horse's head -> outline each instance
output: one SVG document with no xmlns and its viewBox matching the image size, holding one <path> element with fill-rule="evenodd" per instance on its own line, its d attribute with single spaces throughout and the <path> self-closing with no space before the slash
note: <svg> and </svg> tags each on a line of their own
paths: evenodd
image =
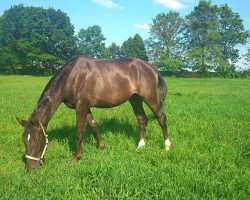
<svg viewBox="0 0 250 200">
<path fill-rule="evenodd" d="M 25 126 L 25 130 L 22 136 L 23 141 L 25 145 L 26 150 L 25 154 L 26 160 L 25 164 L 28 169 L 32 169 L 40 167 L 40 166 L 42 162 L 43 156 L 47 147 L 48 143 L 47 134 L 46 136 L 44 128 L 43 126 L 39 121 L 35 119 L 31 119 L 27 121 L 19 118 L 17 118 L 17 120 L 24 128 Z"/>
</svg>

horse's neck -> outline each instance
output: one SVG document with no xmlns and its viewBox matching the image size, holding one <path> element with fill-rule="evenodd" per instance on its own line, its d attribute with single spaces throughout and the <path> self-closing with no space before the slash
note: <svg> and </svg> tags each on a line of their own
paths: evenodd
<svg viewBox="0 0 250 200">
<path fill-rule="evenodd" d="M 51 118 L 58 107 L 62 101 L 62 98 L 60 90 L 61 90 L 60 88 L 52 94 L 49 92 L 45 92 L 41 97 L 38 102 L 36 107 L 33 112 L 31 117 L 34 117 L 42 123 L 44 127 L 48 127 L 47 126 Z"/>
</svg>

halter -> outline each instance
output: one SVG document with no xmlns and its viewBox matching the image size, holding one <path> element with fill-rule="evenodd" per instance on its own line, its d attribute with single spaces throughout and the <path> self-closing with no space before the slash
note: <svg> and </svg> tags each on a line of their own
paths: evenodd
<svg viewBox="0 0 250 200">
<path fill-rule="evenodd" d="M 45 146 L 42 153 L 40 157 L 36 157 L 30 156 L 26 154 L 26 158 L 31 160 L 38 161 L 41 163 L 42 163 L 42 160 L 46 150 L 48 146 L 48 136 L 45 132 L 44 128 L 40 121 L 39 120 L 39 125 L 41 126 L 43 134 L 44 134 L 45 140 Z"/>
</svg>

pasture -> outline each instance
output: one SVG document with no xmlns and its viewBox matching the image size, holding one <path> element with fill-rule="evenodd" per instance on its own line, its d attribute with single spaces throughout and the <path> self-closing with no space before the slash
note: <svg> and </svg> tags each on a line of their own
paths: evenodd
<svg viewBox="0 0 250 200">
<path fill-rule="evenodd" d="M 166 78 L 169 92 L 165 109 L 167 115 L 172 148 L 169 153 L 164 150 L 162 133 L 157 121 L 150 121 L 148 126 L 146 146 L 142 149 L 136 150 L 139 137 L 139 128 L 131 107 L 127 102 L 121 106 L 110 109 L 92 109 L 93 115 L 106 144 L 106 149 L 101 151 L 96 148 L 96 142 L 89 128 L 87 128 L 87 136 L 84 143 L 84 154 L 82 158 L 76 165 L 69 162 L 76 149 L 75 111 L 67 108 L 62 103 L 50 122 L 47 132 L 49 136 L 49 147 L 45 155 L 45 163 L 39 170 L 29 171 L 25 170 L 23 161 L 24 155 L 24 147 L 21 137 L 23 129 L 16 121 L 16 116 L 28 118 L 50 77 L 16 76 L 0 76 L 0 195 L 0 199 L 119 199 L 242 199 L 248 199 L 250 195 L 250 79 L 190 78 Z M 148 108 L 146 114 L 151 114 Z"/>
</svg>

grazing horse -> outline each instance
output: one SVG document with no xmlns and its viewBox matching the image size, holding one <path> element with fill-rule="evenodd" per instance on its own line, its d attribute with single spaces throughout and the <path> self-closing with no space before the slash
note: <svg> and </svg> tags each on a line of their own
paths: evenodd
<svg viewBox="0 0 250 200">
<path fill-rule="evenodd" d="M 167 91 L 166 85 L 164 80 L 153 66 L 143 60 L 132 58 L 111 60 L 113 59 L 97 59 L 81 56 L 77 56 L 62 67 L 51 79 L 41 95 L 35 108 L 28 121 L 17 118 L 18 122 L 25 127 L 25 131 L 22 136 L 26 149 L 26 166 L 28 169 L 40 167 L 41 163 L 48 144 L 48 139 L 45 131 L 51 118 L 58 107 L 62 102 L 68 107 L 76 110 L 77 142 L 77 149 L 72 161 L 73 163 L 81 158 L 83 151 L 82 143 L 84 138 L 86 122 L 88 123 L 94 134 L 100 149 L 105 147 L 102 137 L 97 128 L 90 109 L 92 107 L 107 108 L 116 106 L 121 104 L 128 100 L 133 108 L 134 113 L 137 118 L 140 129 L 140 140 L 137 148 L 143 147 L 145 144 L 146 129 L 148 121 L 143 108 L 143 101 L 147 104 L 152 111 L 159 124 L 162 129 L 166 150 L 170 150 L 170 141 L 168 137 L 167 128 L 166 117 L 163 111 L 165 98 Z"/>
</svg>

